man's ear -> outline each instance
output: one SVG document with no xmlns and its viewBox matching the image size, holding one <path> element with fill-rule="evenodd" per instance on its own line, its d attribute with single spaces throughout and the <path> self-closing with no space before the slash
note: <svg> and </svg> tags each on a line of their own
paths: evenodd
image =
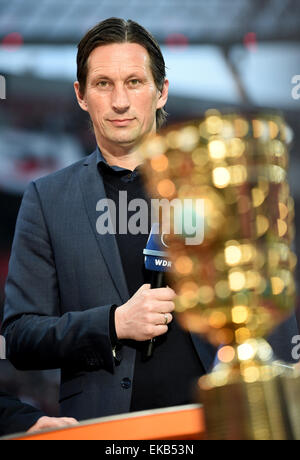
<svg viewBox="0 0 300 460">
<path fill-rule="evenodd" d="M 162 89 L 161 94 L 158 100 L 156 109 L 160 109 L 164 107 L 167 101 L 168 97 L 169 81 L 166 79 L 164 82 L 163 88 Z"/>
<path fill-rule="evenodd" d="M 77 100 L 79 105 L 84 111 L 88 111 L 88 107 L 84 95 L 83 97 L 80 91 L 80 86 L 78 81 L 77 81 L 75 82 L 74 83 L 74 88 Z"/>
</svg>

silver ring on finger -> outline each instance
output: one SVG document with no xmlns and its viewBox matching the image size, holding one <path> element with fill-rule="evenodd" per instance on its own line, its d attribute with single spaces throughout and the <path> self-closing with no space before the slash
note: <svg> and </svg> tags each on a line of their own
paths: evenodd
<svg viewBox="0 0 300 460">
<path fill-rule="evenodd" d="M 165 321 L 165 325 L 169 324 L 168 323 L 168 316 L 165 312 L 164 315 Z"/>
</svg>

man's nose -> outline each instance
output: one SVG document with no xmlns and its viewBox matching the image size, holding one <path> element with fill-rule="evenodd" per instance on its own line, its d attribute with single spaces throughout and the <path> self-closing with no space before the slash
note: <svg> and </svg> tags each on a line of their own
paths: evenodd
<svg viewBox="0 0 300 460">
<path fill-rule="evenodd" d="M 112 106 L 115 111 L 121 113 L 123 113 L 127 111 L 130 105 L 130 104 L 126 88 L 122 86 L 116 86 L 113 91 L 112 98 Z"/>
</svg>

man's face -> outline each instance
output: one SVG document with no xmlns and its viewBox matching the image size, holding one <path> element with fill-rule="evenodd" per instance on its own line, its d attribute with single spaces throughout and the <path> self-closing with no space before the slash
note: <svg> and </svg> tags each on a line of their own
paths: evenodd
<svg viewBox="0 0 300 460">
<path fill-rule="evenodd" d="M 96 136 L 100 148 L 113 149 L 117 146 L 130 149 L 140 142 L 144 134 L 156 131 L 156 110 L 163 107 L 166 103 L 168 90 L 167 80 L 161 93 L 156 87 L 150 66 L 150 60 L 147 50 L 139 44 L 131 43 L 123 43 L 121 44 L 111 44 L 98 47 L 93 50 L 88 59 L 88 71 L 85 94 L 80 96 L 78 82 L 75 83 L 75 90 L 80 106 L 89 113 L 93 123 Z"/>
</svg>

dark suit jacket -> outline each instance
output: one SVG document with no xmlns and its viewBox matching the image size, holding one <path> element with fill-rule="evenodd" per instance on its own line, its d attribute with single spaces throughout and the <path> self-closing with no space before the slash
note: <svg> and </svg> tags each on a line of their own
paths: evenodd
<svg viewBox="0 0 300 460">
<path fill-rule="evenodd" d="M 24 195 L 17 222 L 6 287 L 3 330 L 6 340 L 8 358 L 16 368 L 24 370 L 62 368 L 60 393 L 61 415 L 74 417 L 79 420 L 128 412 L 130 407 L 132 384 L 135 360 L 135 349 L 123 345 L 121 352 L 121 362 L 117 365 L 113 359 L 109 330 L 109 315 L 112 304 L 120 305 L 130 299 L 115 236 L 110 234 L 102 235 L 97 234 L 96 224 L 99 214 L 96 209 L 98 201 L 106 197 L 103 182 L 97 168 L 97 158 L 95 152 L 88 157 L 58 172 L 31 183 Z M 214 357 L 214 349 L 200 338 L 193 336 L 194 343 L 206 370 L 210 367 Z"/>
<path fill-rule="evenodd" d="M 23 403 L 18 399 L 5 393 L 0 392 L 0 436 L 2 436 L 26 431 L 36 423 L 39 418 L 45 415 L 44 413 L 36 409 L 29 405 Z"/>
</svg>

